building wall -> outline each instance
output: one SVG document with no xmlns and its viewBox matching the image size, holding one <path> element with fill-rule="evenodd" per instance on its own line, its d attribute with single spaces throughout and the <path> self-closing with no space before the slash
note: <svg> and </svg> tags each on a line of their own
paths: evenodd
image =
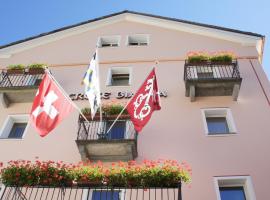
<svg viewBox="0 0 270 200">
<path fill-rule="evenodd" d="M 179 32 L 130 22 L 121 22 L 116 24 L 106 26 L 102 28 L 66 38 L 44 45 L 20 52 L 7 59 L 0 59 L 0 66 L 3 67 L 9 64 L 21 63 L 26 64 L 35 62 L 48 63 L 53 74 L 68 94 L 83 92 L 83 88 L 80 84 L 83 75 L 88 65 L 78 63 L 88 63 L 93 53 L 98 36 L 107 35 L 121 35 L 121 42 L 120 47 L 99 49 L 100 58 L 101 90 L 105 92 L 131 91 L 135 92 L 155 64 L 146 60 L 163 60 L 157 65 L 156 72 L 160 90 L 165 90 L 168 94 L 168 98 L 162 98 L 162 109 L 154 113 L 151 120 L 141 133 L 138 140 L 138 149 L 139 153 L 138 160 L 149 159 L 175 159 L 179 161 L 187 161 L 193 167 L 193 177 L 191 188 L 184 186 L 183 191 L 183 199 L 216 199 L 213 176 L 250 175 L 252 180 L 257 199 L 265 199 L 269 197 L 267 187 L 270 176 L 269 139 L 269 121 L 270 113 L 269 104 L 266 97 L 270 97 L 269 84 L 260 64 L 257 60 L 239 59 L 240 72 L 243 79 L 238 100 L 233 102 L 232 97 L 198 97 L 195 102 L 190 102 L 189 98 L 185 96 L 185 87 L 183 79 L 184 63 L 180 58 L 184 58 L 187 52 L 201 50 L 212 51 L 229 50 L 240 56 L 257 56 L 255 47 L 249 46 L 242 46 L 241 44 L 183 32 Z M 25 136 L 22 140 L 0 139 L 0 160 L 5 161 L 19 159 L 28 159 L 33 160 L 37 156 L 43 160 L 63 160 L 67 162 L 76 162 L 81 160 L 76 144 L 78 112 L 75 111 L 62 122 L 54 131 L 44 138 L 40 138 L 33 128 L 29 124 Z M 206 136 L 204 129 L 201 109 L 223 107 L 230 108 L 237 130 L 237 134 L 223 137 Z M 110 67 L 123 67 L 132 67 L 132 86 L 106 86 L 107 75 Z M 0 108 L 0 126 L 2 126 L 8 114 L 30 113 L 31 103 L 16 103 L 7 108 Z M 127 34 L 145 33 L 150 35 L 150 45 L 146 47 L 129 47 L 125 46 Z M 81 107 L 87 105 L 88 101 L 76 101 L 77 105 Z M 266 89 L 264 95 L 261 85 Z M 67 66 L 73 62 L 74 66 Z"/>
</svg>

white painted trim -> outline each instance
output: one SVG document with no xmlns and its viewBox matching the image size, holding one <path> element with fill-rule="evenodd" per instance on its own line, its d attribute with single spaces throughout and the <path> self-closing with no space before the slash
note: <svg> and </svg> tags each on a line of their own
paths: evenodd
<svg viewBox="0 0 270 200">
<path fill-rule="evenodd" d="M 242 44 L 246 46 L 252 46 L 256 47 L 259 54 L 261 54 L 262 41 L 261 37 L 253 36 L 222 30 L 184 23 L 165 19 L 161 19 L 154 17 L 147 16 L 143 16 L 138 14 L 127 13 L 123 13 L 118 15 L 96 21 L 92 22 L 82 25 L 57 32 L 30 40 L 14 45 L 5 48 L 0 50 L 0 58 L 8 58 L 13 54 L 21 52 L 29 49 L 65 38 L 71 36 L 83 33 L 88 31 L 93 30 L 120 22 L 125 21 L 134 22 L 163 28 L 173 30 L 186 32 L 224 40 Z"/>
<path fill-rule="evenodd" d="M 239 134 L 237 132 L 237 131 L 233 118 L 231 111 L 229 108 L 202 108 L 201 111 L 204 127 L 205 132 L 206 136 L 216 137 L 217 136 L 230 136 Z M 206 118 L 206 112 L 216 112 L 216 114 L 214 115 L 210 115 L 213 117 L 226 117 L 227 124 L 230 132 L 225 134 L 211 134 L 209 133 Z"/>
<path fill-rule="evenodd" d="M 243 186 L 246 198 L 246 200 L 256 200 L 254 189 L 251 178 L 250 176 L 227 176 L 225 177 L 214 177 L 214 185 L 217 197 L 217 200 L 221 200 L 219 188 L 220 186 L 225 187 L 232 187 Z M 226 182 L 223 184 L 219 184 L 219 180 L 220 181 Z"/>
<path fill-rule="evenodd" d="M 30 126 L 29 119 L 29 114 L 19 114 L 15 115 L 8 115 L 0 131 L 0 139 L 9 140 L 20 140 L 24 139 L 24 138 L 29 126 Z M 8 136 L 11 130 L 14 123 L 17 123 L 15 122 L 20 122 L 24 123 L 27 122 L 27 123 L 26 127 L 22 136 L 22 138 L 13 138 L 9 139 Z"/>
</svg>

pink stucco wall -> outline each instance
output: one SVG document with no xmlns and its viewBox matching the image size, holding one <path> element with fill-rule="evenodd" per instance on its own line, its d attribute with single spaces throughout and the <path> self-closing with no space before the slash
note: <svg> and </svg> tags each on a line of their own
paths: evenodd
<svg viewBox="0 0 270 200">
<path fill-rule="evenodd" d="M 232 97 L 205 97 L 197 98 L 195 102 L 190 102 L 189 98 L 185 96 L 185 88 L 183 78 L 184 61 L 174 61 L 160 62 L 156 70 L 159 88 L 168 92 L 168 98 L 162 98 L 162 110 L 154 113 L 151 120 L 139 136 L 138 142 L 139 160 L 146 159 L 159 159 L 157 158 L 184 160 L 191 164 L 193 171 L 193 179 L 191 188 L 183 187 L 183 199 L 202 199 L 206 200 L 216 199 L 213 176 L 242 175 L 251 175 L 257 199 L 262 200 L 269 198 L 268 188 L 270 177 L 270 159 L 269 130 L 270 108 L 249 60 L 243 59 L 238 61 L 243 80 L 238 101 L 232 101 Z M 212 51 L 227 50 L 235 52 L 238 56 L 257 56 L 255 47 L 244 46 L 240 44 L 198 35 L 127 22 L 123 22 L 63 39 L 15 54 L 9 59 L 0 59 L 0 66 L 6 66 L 10 64 L 21 63 L 26 64 L 35 62 L 48 63 L 48 65 L 76 63 L 87 63 L 93 53 L 97 38 L 101 35 L 121 35 L 121 47 L 100 49 L 99 53 L 101 62 L 115 61 L 115 64 L 100 64 L 101 86 L 103 92 L 135 91 L 155 64 L 153 63 L 133 62 L 121 64 L 116 61 L 153 60 L 183 58 L 187 52 L 195 50 L 205 50 Z M 50 134 L 44 138 L 40 138 L 29 124 L 25 137 L 21 140 L 0 140 L 0 161 L 6 161 L 14 159 L 33 159 L 38 155 L 40 159 L 63 160 L 69 162 L 76 162 L 80 160 L 80 155 L 75 142 L 77 134 L 77 124 L 78 112 L 75 111 Z M 201 112 L 201 108 L 214 108 L 217 107 L 225 107 L 231 109 L 237 131 L 236 135 L 220 137 L 210 137 L 205 134 Z M 74 93 L 83 92 L 83 87 L 79 84 L 87 66 L 69 66 L 65 67 L 54 67 L 50 69 L 54 76 L 68 93 Z M 122 67 L 120 66 L 132 67 L 132 86 L 118 87 L 105 86 L 109 67 Z M 31 103 L 12 104 L 9 108 L 0 108 L 0 126 L 2 126 L 8 114 L 29 113 L 31 107 Z M 127 34 L 145 33 L 150 35 L 150 45 L 146 47 L 129 47 L 125 46 Z M 269 82 L 257 60 L 252 60 L 255 69 L 268 97 L 270 97 Z M 77 101 L 78 106 L 82 107 L 88 103 L 87 101 Z"/>
</svg>

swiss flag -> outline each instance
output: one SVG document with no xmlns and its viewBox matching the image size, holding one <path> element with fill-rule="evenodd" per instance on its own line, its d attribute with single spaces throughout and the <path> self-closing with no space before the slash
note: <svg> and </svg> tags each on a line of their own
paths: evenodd
<svg viewBox="0 0 270 200">
<path fill-rule="evenodd" d="M 51 78 L 49 74 L 46 72 L 37 92 L 36 96 L 33 103 L 31 111 L 30 118 L 32 124 L 36 129 L 39 133 L 41 137 L 44 137 L 58 125 L 73 109 L 73 107 L 69 100 L 65 97 L 56 84 Z"/>
<path fill-rule="evenodd" d="M 127 110 L 130 115 L 132 121 L 137 132 L 140 132 L 150 119 L 153 111 L 162 109 L 161 108 L 160 103 L 160 98 L 158 92 L 158 88 L 156 76 L 155 71 L 155 69 L 153 69 L 137 92 L 133 97 L 127 106 Z"/>
</svg>

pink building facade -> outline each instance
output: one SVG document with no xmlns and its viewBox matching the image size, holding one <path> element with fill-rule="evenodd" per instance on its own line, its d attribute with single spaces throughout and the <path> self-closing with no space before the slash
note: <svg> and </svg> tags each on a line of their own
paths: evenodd
<svg viewBox="0 0 270 200">
<path fill-rule="evenodd" d="M 270 177 L 269 139 L 270 97 L 270 89 L 268 80 L 260 63 L 263 56 L 264 37 L 258 34 L 245 32 L 139 13 L 126 11 L 97 19 L 5 46 L 0 48 L 0 67 L 4 70 L 9 64 L 17 64 L 46 63 L 53 75 L 80 108 L 88 106 L 88 101 L 79 99 L 78 94 L 85 93 L 81 81 L 98 42 L 100 78 L 100 83 L 104 104 L 115 101 L 127 102 L 129 92 L 135 93 L 151 69 L 155 66 L 159 88 L 162 93 L 161 100 L 162 109 L 154 113 L 149 123 L 138 136 L 136 144 L 136 153 L 128 157 L 122 157 L 125 161 L 133 158 L 139 161 L 146 159 L 173 159 L 179 161 L 187 161 L 192 167 L 193 171 L 191 187 L 183 186 L 183 199 L 198 200 L 196 199 L 210 200 L 221 199 L 220 194 L 227 189 L 238 192 L 243 192 L 246 199 L 251 200 L 268 200 L 270 196 L 268 189 Z M 29 97 L 26 89 L 16 90 L 15 94 L 5 89 L 0 89 L 2 106 L 0 108 L 0 161 L 5 162 L 10 160 L 23 159 L 34 160 L 37 156 L 43 160 L 62 160 L 66 162 L 78 162 L 84 159 L 85 153 L 77 142 L 78 136 L 78 118 L 79 114 L 76 110 L 45 138 L 41 138 L 29 122 L 20 136 L 9 137 L 15 125 L 27 123 L 32 104 L 32 92 Z M 237 56 L 237 68 L 240 75 L 235 82 L 207 83 L 209 76 L 215 79 L 226 79 L 233 74 L 222 75 L 225 68 L 213 68 L 201 72 L 198 67 L 191 72 L 195 74 L 196 80 L 201 79 L 207 81 L 206 86 L 192 82 L 187 86 L 187 75 L 186 54 L 191 51 L 207 51 L 211 52 L 226 51 L 234 52 Z M 114 152 L 107 152 L 107 161 L 110 156 L 115 156 Z M 199 89 L 201 88 L 210 87 L 209 91 Z M 114 151 L 118 150 L 121 146 L 114 146 Z M 106 143 L 98 151 L 106 148 Z M 91 150 L 91 144 L 86 147 Z M 26 84 L 31 85 L 30 79 Z"/>
</svg>

